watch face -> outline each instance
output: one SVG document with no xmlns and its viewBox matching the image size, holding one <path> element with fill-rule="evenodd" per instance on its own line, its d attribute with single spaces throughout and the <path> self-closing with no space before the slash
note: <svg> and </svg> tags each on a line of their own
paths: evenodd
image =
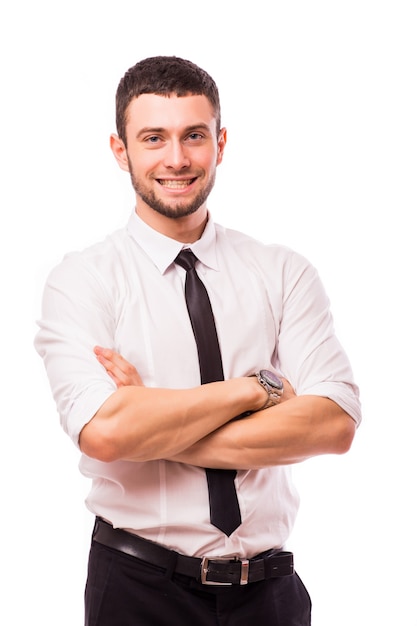
<svg viewBox="0 0 417 626">
<path fill-rule="evenodd" d="M 262 370 L 261 369 L 260 374 L 267 384 L 268 384 L 273 387 L 278 389 L 282 389 L 283 385 L 282 381 L 277 375 L 272 372 L 268 370 Z"/>
</svg>

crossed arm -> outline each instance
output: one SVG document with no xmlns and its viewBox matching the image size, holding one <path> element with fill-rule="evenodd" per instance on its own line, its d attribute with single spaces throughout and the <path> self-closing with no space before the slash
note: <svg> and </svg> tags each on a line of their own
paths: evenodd
<svg viewBox="0 0 417 626">
<path fill-rule="evenodd" d="M 288 381 L 284 381 L 284 394 L 279 404 L 263 411 L 267 393 L 253 376 L 212 383 L 185 390 L 158 389 L 145 387 L 136 369 L 120 355 L 111 350 L 95 347 L 96 356 L 118 387 L 80 433 L 80 448 L 86 455 L 107 462 L 117 460 L 145 461 L 163 458 L 203 467 L 249 469 L 299 462 L 313 456 L 332 453 L 341 454 L 349 449 L 355 433 L 355 424 L 352 418 L 332 400 L 317 396 L 296 396 Z M 253 412 L 250 416 L 239 420 L 233 418 L 247 411 Z"/>
</svg>

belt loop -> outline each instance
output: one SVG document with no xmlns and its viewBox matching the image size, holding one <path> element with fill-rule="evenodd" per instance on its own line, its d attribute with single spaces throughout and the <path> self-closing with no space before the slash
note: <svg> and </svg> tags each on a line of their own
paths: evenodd
<svg viewBox="0 0 417 626">
<path fill-rule="evenodd" d="M 166 568 L 165 574 L 165 578 L 172 579 L 175 572 L 176 567 L 177 563 L 177 554 L 175 551 L 171 550 L 169 555 L 168 564 Z"/>
</svg>

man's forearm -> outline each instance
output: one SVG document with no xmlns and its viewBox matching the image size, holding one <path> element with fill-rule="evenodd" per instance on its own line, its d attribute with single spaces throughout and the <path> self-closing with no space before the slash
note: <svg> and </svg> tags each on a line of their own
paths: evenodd
<svg viewBox="0 0 417 626">
<path fill-rule="evenodd" d="M 197 442 L 187 449 L 171 458 L 173 460 L 198 466 L 228 469 L 254 469 L 271 466 L 293 464 L 314 456 L 325 454 L 341 454 L 348 450 L 353 439 L 356 427 L 352 418 L 335 403 L 329 399 L 317 396 L 300 396 L 266 410 L 258 412 L 244 419 L 230 422 Z"/>
<path fill-rule="evenodd" d="M 81 450 L 88 456 L 107 462 L 121 459 L 139 461 L 145 461 L 170 457 L 182 452 L 241 413 L 260 409 L 265 402 L 265 391 L 254 378 L 246 377 L 204 385 L 192 389 L 178 390 L 146 388 L 142 386 L 127 386 L 119 388 L 103 405 L 81 432 L 79 441 Z"/>
</svg>

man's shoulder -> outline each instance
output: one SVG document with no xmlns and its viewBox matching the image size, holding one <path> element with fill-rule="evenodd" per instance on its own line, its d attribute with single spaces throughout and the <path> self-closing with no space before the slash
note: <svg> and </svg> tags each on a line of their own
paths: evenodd
<svg viewBox="0 0 417 626">
<path fill-rule="evenodd" d="M 118 265 L 118 260 L 127 248 L 129 236 L 125 227 L 121 228 L 108 235 L 104 238 L 81 249 L 75 249 L 67 252 L 60 261 L 51 271 L 51 276 L 70 274 L 77 275 L 77 272 L 83 273 L 90 272 L 96 274 L 103 272 L 107 272 L 109 268 L 113 268 Z"/>
<path fill-rule="evenodd" d="M 71 261 L 83 263 L 83 262 L 87 263 L 91 261 L 95 261 L 103 257 L 106 258 L 110 256 L 117 255 L 119 250 L 121 249 L 129 237 L 126 228 L 121 228 L 109 234 L 102 239 L 88 245 L 81 249 L 68 251 L 63 258 L 63 262 L 67 261 Z"/>
</svg>

